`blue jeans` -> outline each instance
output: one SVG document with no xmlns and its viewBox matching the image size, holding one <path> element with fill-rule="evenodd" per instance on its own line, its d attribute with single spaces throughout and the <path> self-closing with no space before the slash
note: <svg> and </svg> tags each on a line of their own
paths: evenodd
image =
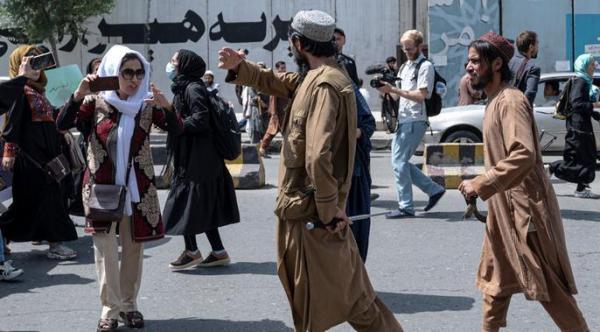
<svg viewBox="0 0 600 332">
<path fill-rule="evenodd" d="M 392 143 L 392 165 L 395 177 L 397 197 L 399 208 L 406 210 L 407 212 L 414 213 L 412 186 L 413 184 L 429 196 L 442 192 L 444 188 L 431 180 L 431 178 L 423 174 L 421 170 L 409 162 L 410 159 L 414 154 L 423 137 L 428 126 L 425 121 L 417 121 L 400 124 Z"/>
</svg>

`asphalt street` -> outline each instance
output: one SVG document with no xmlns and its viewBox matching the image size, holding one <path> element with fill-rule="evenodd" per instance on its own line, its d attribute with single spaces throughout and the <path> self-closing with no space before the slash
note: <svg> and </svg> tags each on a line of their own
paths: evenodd
<svg viewBox="0 0 600 332">
<path fill-rule="evenodd" d="M 146 244 L 143 280 L 139 296 L 139 309 L 145 316 L 148 331 L 291 331 L 293 326 L 287 300 L 275 272 L 275 220 L 272 212 L 275 198 L 278 157 L 265 159 L 267 186 L 259 190 L 238 190 L 237 195 L 243 222 L 221 229 L 224 243 L 233 261 L 230 266 L 210 269 L 196 268 L 180 272 L 169 271 L 168 263 L 178 257 L 183 247 L 183 240 L 177 236 Z M 455 189 L 447 193 L 430 213 L 419 212 L 415 218 L 400 220 L 377 218 L 372 221 L 369 254 L 366 266 L 375 289 L 407 331 L 478 331 L 480 327 L 481 305 L 480 294 L 475 285 L 475 274 L 479 261 L 484 225 L 475 220 L 463 220 L 464 200 Z M 11 244 L 13 253 L 10 258 L 26 271 L 19 281 L 0 283 L 0 331 L 94 331 L 101 312 L 96 281 L 91 237 L 78 227 L 80 239 L 68 244 L 80 252 L 78 258 L 67 263 L 46 259 L 45 252 L 48 246 L 33 246 L 28 243 Z M 562 211 L 570 257 L 579 291 L 576 298 L 592 332 L 600 330 L 600 247 L 598 239 L 600 232 L 599 201 L 573 198 L 574 185 L 553 180 Z M 515 295 L 511 304 L 507 331 L 559 331 L 539 303 L 526 301 L 522 295 Z M 382 151 L 372 153 L 373 191 L 381 196 L 373 204 L 372 213 L 396 207 L 393 177 L 388 152 Z M 426 196 L 415 188 L 416 208 L 421 209 L 426 205 Z M 204 235 L 199 235 L 199 245 L 204 255 L 208 254 L 209 246 Z M 331 331 L 351 331 L 350 325 L 340 325 Z M 163 205 L 167 192 L 160 191 L 160 198 Z M 591 186 L 596 192 L 600 192 L 598 181 Z"/>
</svg>

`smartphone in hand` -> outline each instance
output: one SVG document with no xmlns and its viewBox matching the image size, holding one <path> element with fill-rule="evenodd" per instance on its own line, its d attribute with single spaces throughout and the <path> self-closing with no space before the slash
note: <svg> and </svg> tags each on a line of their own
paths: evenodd
<svg viewBox="0 0 600 332">
<path fill-rule="evenodd" d="M 30 65 L 33 70 L 44 70 L 48 68 L 55 67 L 56 63 L 53 55 L 52 52 L 47 52 L 49 53 L 44 53 L 33 57 L 30 61 Z"/>
<path fill-rule="evenodd" d="M 119 88 L 119 81 L 117 76 L 108 76 L 106 77 L 98 77 L 93 81 L 90 82 L 90 91 L 92 92 L 105 91 L 118 90 Z"/>
</svg>

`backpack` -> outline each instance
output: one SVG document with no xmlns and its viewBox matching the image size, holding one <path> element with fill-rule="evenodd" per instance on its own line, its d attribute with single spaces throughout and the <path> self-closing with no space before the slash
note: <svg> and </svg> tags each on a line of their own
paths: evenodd
<svg viewBox="0 0 600 332">
<path fill-rule="evenodd" d="M 241 134 L 236 116 L 234 110 L 227 102 L 217 95 L 217 91 L 215 90 L 211 92 L 208 92 L 208 97 L 212 111 L 211 117 L 210 118 L 213 129 L 214 141 L 215 146 L 219 154 L 226 160 L 235 160 L 241 153 Z"/>
<path fill-rule="evenodd" d="M 442 97 L 438 91 L 438 86 L 439 84 L 443 85 L 445 91 L 446 84 L 446 80 L 438 73 L 434 66 L 433 68 L 434 72 L 433 90 L 429 98 L 425 99 L 425 103 L 426 113 L 428 117 L 436 116 L 440 114 L 442 107 Z M 414 71 L 412 80 L 416 81 L 418 78 L 418 73 L 423 62 L 430 60 L 423 59 L 417 63 Z M 406 63 L 401 66 L 399 70 L 401 72 Z"/>
<path fill-rule="evenodd" d="M 572 106 L 570 102 L 570 96 L 572 84 L 573 79 L 569 79 L 565 85 L 562 91 L 556 104 L 554 113 L 553 118 L 561 120 L 565 120 L 571 115 L 572 111 Z"/>
<path fill-rule="evenodd" d="M 213 129 L 214 143 L 217 150 L 223 159 L 230 160 L 235 160 L 241 153 L 241 134 L 236 116 L 232 107 L 218 95 L 218 90 L 210 91 L 206 90 L 209 104 L 211 129 Z M 196 83 L 192 83 L 187 86 L 186 93 L 188 93 Z"/>
</svg>

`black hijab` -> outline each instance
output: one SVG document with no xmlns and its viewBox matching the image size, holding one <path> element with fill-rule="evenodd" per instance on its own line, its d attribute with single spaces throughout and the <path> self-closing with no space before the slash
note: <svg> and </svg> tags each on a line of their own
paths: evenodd
<svg viewBox="0 0 600 332">
<path fill-rule="evenodd" d="M 176 95 L 179 93 L 183 92 L 190 83 L 195 82 L 203 84 L 202 78 L 206 70 L 206 64 L 202 57 L 192 51 L 184 49 L 178 50 L 178 64 L 177 75 L 174 79 L 171 88 L 172 92 Z"/>
</svg>

